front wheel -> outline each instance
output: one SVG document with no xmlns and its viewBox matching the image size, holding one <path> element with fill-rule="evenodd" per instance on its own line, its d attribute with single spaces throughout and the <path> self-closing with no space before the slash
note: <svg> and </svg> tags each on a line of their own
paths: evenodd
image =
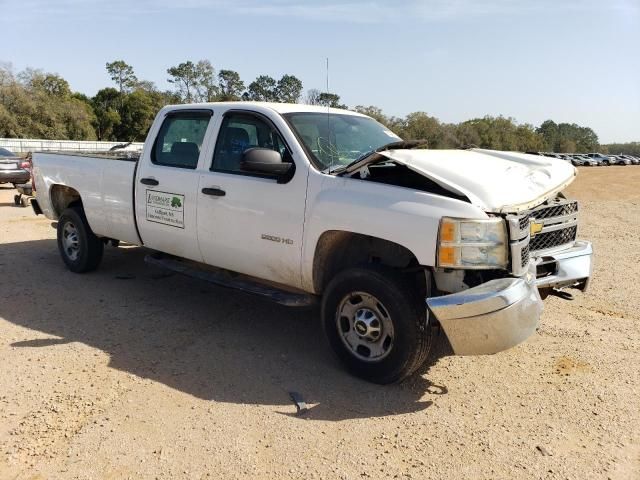
<svg viewBox="0 0 640 480">
<path fill-rule="evenodd" d="M 57 239 L 59 251 L 64 262 L 70 270 L 76 273 L 85 273 L 96 269 L 101 261 L 103 253 L 104 246 L 102 242 L 92 231 L 81 208 L 77 207 L 72 207 L 65 210 L 58 220 L 57 231 Z"/>
<path fill-rule="evenodd" d="M 340 273 L 330 282 L 325 291 L 322 307 L 322 319 L 324 330 L 330 345 L 338 357 L 350 372 L 357 376 L 376 383 L 385 384 L 400 381 L 412 374 L 426 359 L 431 343 L 431 331 L 429 327 L 426 306 L 414 285 L 404 276 L 390 269 L 378 268 L 351 268 Z"/>
</svg>

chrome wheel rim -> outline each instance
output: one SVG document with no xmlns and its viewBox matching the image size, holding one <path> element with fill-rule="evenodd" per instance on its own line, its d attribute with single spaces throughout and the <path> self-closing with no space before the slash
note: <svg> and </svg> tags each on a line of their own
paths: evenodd
<svg viewBox="0 0 640 480">
<path fill-rule="evenodd" d="M 336 314 L 336 327 L 341 340 L 351 354 L 362 361 L 375 362 L 384 359 L 392 349 L 394 341 L 394 332 L 392 320 L 387 310 L 381 302 L 374 296 L 363 292 L 353 292 L 343 298 L 338 306 Z"/>
<path fill-rule="evenodd" d="M 80 251 L 78 230 L 73 223 L 68 222 L 63 226 L 62 239 L 62 243 L 65 254 L 70 260 L 74 261 L 78 258 Z"/>
</svg>

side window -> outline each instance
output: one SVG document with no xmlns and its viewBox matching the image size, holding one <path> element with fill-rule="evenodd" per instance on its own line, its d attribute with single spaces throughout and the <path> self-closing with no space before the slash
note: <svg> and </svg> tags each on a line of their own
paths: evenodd
<svg viewBox="0 0 640 480">
<path fill-rule="evenodd" d="M 206 110 L 201 112 L 190 112 L 170 114 L 164 121 L 156 138 L 151 155 L 151 159 L 154 164 L 183 168 L 196 169 L 200 152 L 206 131 L 212 114 Z"/>
<path fill-rule="evenodd" d="M 292 161 L 286 145 L 277 131 L 266 121 L 254 115 L 241 113 L 233 113 L 225 116 L 217 139 L 211 170 L 218 171 L 241 172 L 240 164 L 245 150 L 255 147 L 268 148 L 280 152 L 284 161 Z"/>
</svg>

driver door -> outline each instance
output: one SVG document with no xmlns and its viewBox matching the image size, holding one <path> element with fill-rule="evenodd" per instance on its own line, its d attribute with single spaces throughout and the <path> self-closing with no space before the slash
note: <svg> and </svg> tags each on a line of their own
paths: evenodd
<svg viewBox="0 0 640 480">
<path fill-rule="evenodd" d="M 293 161 L 291 151 L 270 119 L 263 115 L 246 110 L 230 110 L 225 113 L 221 123 L 209 169 L 200 175 L 198 194 L 198 238 L 205 263 L 267 280 L 294 286 L 301 286 L 301 252 L 307 179 L 302 170 L 295 173 L 285 181 L 274 176 L 244 172 L 240 166 L 243 153 L 247 148 L 256 147 L 269 148 L 279 151 L 286 160 Z"/>
</svg>

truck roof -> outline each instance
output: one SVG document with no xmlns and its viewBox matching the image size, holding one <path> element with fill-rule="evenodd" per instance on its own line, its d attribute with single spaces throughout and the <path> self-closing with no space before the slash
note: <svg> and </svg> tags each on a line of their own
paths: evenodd
<svg viewBox="0 0 640 480">
<path fill-rule="evenodd" d="M 267 108 L 282 114 L 287 113 L 322 113 L 345 114 L 365 117 L 365 115 L 349 110 L 334 108 L 327 108 L 326 106 L 299 104 L 267 102 L 243 101 L 237 101 L 233 102 L 222 102 L 200 103 L 169 105 L 165 106 L 163 110 L 169 109 L 171 110 L 216 107 L 214 106 L 230 107 L 253 106 Z"/>
</svg>

